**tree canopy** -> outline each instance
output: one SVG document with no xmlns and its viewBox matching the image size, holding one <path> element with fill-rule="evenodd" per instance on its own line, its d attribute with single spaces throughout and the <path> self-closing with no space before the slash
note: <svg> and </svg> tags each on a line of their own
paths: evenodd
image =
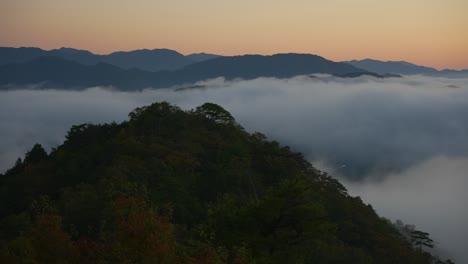
<svg viewBox="0 0 468 264">
<path fill-rule="evenodd" d="M 195 113 L 204 116 L 209 119 L 217 123 L 228 124 L 235 124 L 235 120 L 231 114 L 222 107 L 216 104 L 212 103 L 206 103 L 196 108 Z"/>
<path fill-rule="evenodd" d="M 239 126 L 229 112 L 216 104 L 208 103 L 186 112 L 166 101 L 135 109 L 129 116 L 129 120 L 118 124 L 83 124 L 71 128 L 64 143 L 48 153 L 37 144 L 26 156 L 0 178 L 0 263 L 413 263 L 430 263 L 431 256 L 412 247 L 388 221 L 380 218 L 369 205 L 364 204 L 359 197 L 352 197 L 338 181 L 329 175 L 314 168 L 303 156 L 259 133 L 249 134 Z"/>
</svg>

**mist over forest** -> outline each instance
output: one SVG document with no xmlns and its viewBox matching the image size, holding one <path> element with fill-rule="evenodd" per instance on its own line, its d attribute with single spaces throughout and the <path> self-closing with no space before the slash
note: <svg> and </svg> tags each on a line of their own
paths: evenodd
<svg viewBox="0 0 468 264">
<path fill-rule="evenodd" d="M 82 91 L 69 91 L 49 89 L 41 90 L 26 90 L 22 89 L 0 92 L 0 172 L 10 168 L 18 157 L 22 157 L 36 142 L 42 144 L 48 150 L 62 143 L 69 128 L 73 125 L 84 123 L 107 123 L 127 120 L 127 114 L 136 107 L 162 101 L 173 103 L 184 109 L 191 109 L 206 102 L 216 103 L 227 109 L 248 132 L 259 131 L 303 154 L 314 165 L 330 173 L 341 180 L 353 195 L 362 196 L 364 203 L 370 203 L 378 213 L 393 220 L 400 219 L 430 233 L 439 244 L 440 250 L 461 263 L 468 261 L 463 245 L 468 232 L 465 224 L 468 220 L 468 209 L 464 204 L 468 197 L 463 187 L 468 185 L 468 140 L 468 79 L 451 79 L 417 76 L 381 79 L 365 76 L 354 78 L 339 78 L 327 75 L 317 75 L 317 77 L 301 76 L 289 79 L 261 78 L 248 81 L 226 81 L 221 78 L 200 82 L 186 89 L 148 89 L 138 92 L 115 91 L 110 87 L 91 87 Z"/>
</svg>

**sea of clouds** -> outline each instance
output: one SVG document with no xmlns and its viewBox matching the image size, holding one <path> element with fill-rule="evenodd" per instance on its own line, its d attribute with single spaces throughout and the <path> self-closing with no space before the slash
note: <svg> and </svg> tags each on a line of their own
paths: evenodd
<svg viewBox="0 0 468 264">
<path fill-rule="evenodd" d="M 127 119 L 127 114 L 136 107 L 164 100 L 176 104 L 184 109 L 190 109 L 207 102 L 213 102 L 225 107 L 248 132 L 258 131 L 304 154 L 314 165 L 330 172 L 344 182 L 351 194 L 361 196 L 366 203 L 371 203 L 378 213 L 393 220 L 400 219 L 430 233 L 438 243 L 439 252 L 461 263 L 468 262 L 468 255 L 463 245 L 468 234 L 468 207 L 464 204 L 468 199 L 468 193 L 464 188 L 468 187 L 468 79 L 451 79 L 416 76 L 400 78 L 379 79 L 371 77 L 341 78 L 323 75 L 285 79 L 263 78 L 247 81 L 226 81 L 221 78 L 198 83 L 195 88 L 179 89 L 148 89 L 137 92 L 121 92 L 109 88 L 93 87 L 83 91 L 43 90 L 13 90 L 0 92 L 0 173 L 13 165 L 16 158 L 21 157 L 37 142 L 49 149 L 62 143 L 70 126 L 83 123 L 119 122 Z"/>
</svg>

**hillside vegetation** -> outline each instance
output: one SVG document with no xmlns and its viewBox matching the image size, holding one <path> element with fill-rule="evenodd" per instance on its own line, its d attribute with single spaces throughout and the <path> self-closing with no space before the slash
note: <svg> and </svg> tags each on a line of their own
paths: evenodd
<svg viewBox="0 0 468 264">
<path fill-rule="evenodd" d="M 301 155 L 259 133 L 248 134 L 225 109 L 215 104 L 207 103 L 191 111 L 184 111 L 176 106 L 163 102 L 136 109 L 129 114 L 129 120 L 120 124 L 85 124 L 72 127 L 67 134 L 65 142 L 48 153 L 38 144 L 0 178 L 0 263 L 361 263 L 431 263 L 431 256 L 413 248 L 393 226 L 377 215 L 371 206 L 363 203 L 359 197 L 351 197 L 340 183 L 326 173 L 316 169 Z"/>
</svg>

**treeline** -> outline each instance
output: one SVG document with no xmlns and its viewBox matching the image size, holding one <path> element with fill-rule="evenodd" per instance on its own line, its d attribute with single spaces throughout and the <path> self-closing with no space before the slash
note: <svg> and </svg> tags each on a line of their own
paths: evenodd
<svg viewBox="0 0 468 264">
<path fill-rule="evenodd" d="M 163 102 L 136 109 L 129 114 L 129 120 L 120 124 L 82 125 L 74 126 L 69 130 L 64 143 L 48 153 L 38 144 L 0 178 L 0 263 L 360 263 L 431 263 L 431 255 L 415 248 L 389 223 L 377 215 L 370 205 L 364 204 L 359 197 L 351 197 L 340 183 L 329 175 L 314 168 L 300 153 L 296 153 L 259 133 L 249 134 L 235 121 L 231 114 L 218 105 L 207 103 L 190 111 L 184 111 L 176 106 Z"/>
</svg>

